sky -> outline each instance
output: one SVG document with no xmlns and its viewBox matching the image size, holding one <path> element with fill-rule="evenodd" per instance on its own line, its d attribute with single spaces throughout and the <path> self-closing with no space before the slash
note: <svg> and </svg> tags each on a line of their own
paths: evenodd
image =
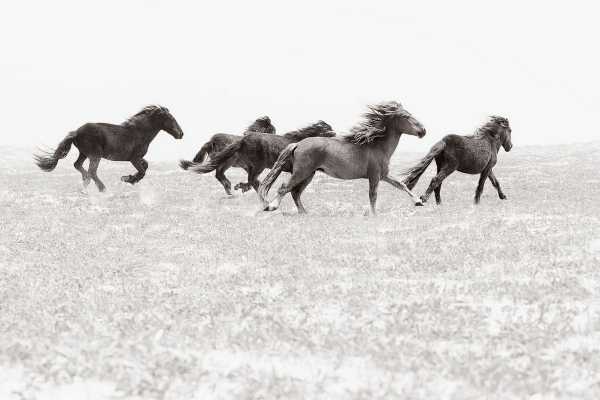
<svg viewBox="0 0 600 400">
<path fill-rule="evenodd" d="M 21 0 L 0 5 L 0 103 L 4 122 L 0 145 L 54 147 L 70 131 L 87 122 L 120 123 L 148 103 L 168 106 L 186 135 L 181 142 L 162 132 L 150 147 L 147 159 L 166 160 L 190 157 L 216 132 L 241 133 L 257 116 L 269 115 L 280 134 L 322 119 L 342 134 L 359 121 L 368 104 L 389 100 L 399 100 L 428 130 L 426 138 L 402 137 L 398 150 L 423 152 L 447 133 L 469 134 L 491 114 L 505 115 L 511 121 L 515 150 L 520 145 L 553 144 L 599 140 L 596 118 L 600 101 L 599 7 L 596 2 L 478 1 L 225 1 L 221 2 L 141 0 L 91 2 L 64 0 L 41 1 Z"/>
</svg>

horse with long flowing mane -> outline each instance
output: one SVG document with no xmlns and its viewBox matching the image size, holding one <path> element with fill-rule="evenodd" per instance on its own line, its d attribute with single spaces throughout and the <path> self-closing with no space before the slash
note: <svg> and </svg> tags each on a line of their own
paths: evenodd
<svg viewBox="0 0 600 400">
<path fill-rule="evenodd" d="M 133 184 L 143 179 L 149 164 L 144 158 L 150 144 L 162 129 L 178 140 L 183 137 L 183 132 L 178 123 L 166 107 L 151 105 L 146 107 L 119 125 L 104 123 L 87 123 L 76 130 L 71 132 L 63 139 L 55 150 L 34 156 L 36 164 L 43 170 L 49 172 L 54 170 L 59 160 L 66 157 L 73 144 L 81 151 L 73 166 L 81 173 L 84 184 L 86 187 L 93 179 L 99 191 L 105 191 L 105 186 L 96 174 L 101 158 L 116 161 L 130 161 L 137 170 L 135 175 L 122 176 L 122 181 Z M 89 166 L 87 172 L 83 167 L 83 163 L 89 157 Z"/>
<path fill-rule="evenodd" d="M 423 137 L 427 133 L 422 124 L 397 102 L 392 101 L 369 106 L 369 110 L 364 116 L 364 120 L 352 129 L 349 135 L 339 138 L 309 138 L 286 147 L 267 176 L 258 189 L 259 196 L 266 205 L 265 210 L 270 211 L 277 209 L 283 197 L 290 191 L 300 214 L 306 212 L 300 198 L 303 191 L 313 178 L 316 171 L 321 171 L 333 177 L 341 179 L 368 179 L 371 211 L 375 213 L 378 183 L 382 180 L 408 193 L 418 206 L 422 204 L 406 186 L 389 175 L 389 161 L 402 134 Z M 270 188 L 283 170 L 293 171 L 291 178 L 279 188 L 277 197 L 268 204 L 265 199 Z"/>
<path fill-rule="evenodd" d="M 182 169 L 187 169 L 192 166 L 204 162 L 207 156 L 211 158 L 216 154 L 224 150 L 227 146 L 240 140 L 245 136 L 255 133 L 275 134 L 276 130 L 268 116 L 264 116 L 255 120 L 243 133 L 243 135 L 237 135 L 222 133 L 214 134 L 209 141 L 204 144 L 195 156 L 192 161 L 184 160 L 180 160 L 180 165 Z M 244 165 L 235 160 L 226 168 L 216 168 L 215 177 L 223 186 L 227 194 L 231 196 L 231 183 L 225 175 L 226 170 L 230 167 L 235 167 L 244 168 Z"/>
<path fill-rule="evenodd" d="M 501 146 L 508 152 L 512 149 L 511 130 L 508 119 L 500 116 L 491 116 L 487 122 L 476 130 L 473 136 L 447 135 L 434 145 L 426 156 L 417 165 L 403 173 L 406 177 L 404 182 L 410 190 L 414 187 L 431 162 L 435 159 L 437 167 L 437 174 L 431 181 L 429 186 L 421 199 L 425 203 L 433 192 L 435 193 L 436 203 L 441 205 L 441 187 L 443 180 L 456 170 L 469 174 L 480 174 L 478 185 L 476 190 L 474 202 L 478 205 L 485 182 L 488 178 L 496 189 L 500 199 L 506 199 L 498 181 L 492 170 L 496 163 L 499 150 Z"/>
<path fill-rule="evenodd" d="M 200 164 L 188 164 L 182 161 L 179 165 L 184 169 L 189 169 L 194 172 L 202 174 L 218 169 L 224 170 L 236 163 L 247 171 L 248 179 L 247 183 L 238 183 L 234 189 L 240 189 L 244 192 L 253 188 L 257 191 L 259 185 L 258 176 L 267 168 L 271 168 L 282 150 L 291 143 L 297 142 L 310 137 L 330 137 L 335 135 L 330 125 L 323 121 L 318 122 L 301 129 L 289 132 L 281 136 L 274 135 L 254 134 L 248 135 L 228 146 L 222 151 L 214 155 L 208 163 Z"/>
</svg>

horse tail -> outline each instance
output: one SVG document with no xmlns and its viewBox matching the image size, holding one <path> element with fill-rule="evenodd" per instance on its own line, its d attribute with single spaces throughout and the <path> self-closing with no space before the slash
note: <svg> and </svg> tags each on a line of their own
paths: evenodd
<svg viewBox="0 0 600 400">
<path fill-rule="evenodd" d="M 195 156 L 193 160 L 193 162 L 197 163 L 201 163 L 205 160 L 207 155 L 211 152 L 212 152 L 213 146 L 212 140 L 203 145 L 199 151 Z"/>
<path fill-rule="evenodd" d="M 191 171 L 201 174 L 207 173 L 213 171 L 226 162 L 231 158 L 236 155 L 243 145 L 243 141 L 239 140 L 229 145 L 224 149 L 220 152 L 211 157 L 210 161 L 208 163 L 202 164 L 194 162 L 188 167 Z"/>
<path fill-rule="evenodd" d="M 212 150 L 213 146 L 212 139 L 204 144 L 195 156 L 192 161 L 180 159 L 179 164 L 180 168 L 187 170 L 194 165 L 203 163 L 207 156 Z"/>
<path fill-rule="evenodd" d="M 433 160 L 437 156 L 444 150 L 446 145 L 444 141 L 440 141 L 431 148 L 429 152 L 418 164 L 411 168 L 401 173 L 406 176 L 403 182 L 411 191 L 415 185 L 416 185 L 419 179 Z"/>
<path fill-rule="evenodd" d="M 293 162 L 293 155 L 298 143 L 290 143 L 282 152 L 281 152 L 272 168 L 260 185 L 258 189 L 258 195 L 262 202 L 265 202 L 266 197 L 271 187 L 281 173 L 285 165 L 289 163 Z"/>
<path fill-rule="evenodd" d="M 47 152 L 42 152 L 42 154 L 35 154 L 34 157 L 35 162 L 40 169 L 47 172 L 53 171 L 57 165 L 59 160 L 66 157 L 77 134 L 77 131 L 73 131 L 68 134 L 59 144 L 56 150 Z"/>
</svg>

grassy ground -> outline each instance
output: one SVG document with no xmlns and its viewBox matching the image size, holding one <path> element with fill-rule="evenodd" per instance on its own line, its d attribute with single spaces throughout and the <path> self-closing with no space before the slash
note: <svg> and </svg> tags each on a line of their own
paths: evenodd
<svg viewBox="0 0 600 400">
<path fill-rule="evenodd" d="M 302 197 L 310 215 L 298 216 L 290 198 L 283 203 L 283 213 L 257 213 L 259 205 L 253 192 L 228 199 L 213 176 L 196 176 L 176 169 L 175 163 L 151 163 L 148 175 L 138 187 L 118 183 L 119 176 L 133 171 L 131 165 L 103 162 L 99 170 L 109 192 L 100 195 L 91 186 L 86 194 L 80 192 L 79 174 L 71 167 L 74 153 L 49 175 L 16 157 L 0 158 L 0 399 L 99 399 L 316 398 L 507 399 L 600 398 L 600 207 L 599 144 L 518 149 L 502 155 L 496 173 L 509 199 L 501 202 L 488 181 L 480 207 L 471 205 L 477 177 L 456 174 L 449 178 L 442 191 L 444 206 L 413 207 L 407 196 L 388 185 L 381 185 L 377 217 L 365 217 L 368 201 L 366 181 L 343 182 L 319 175 Z M 394 172 L 417 160 L 418 155 L 397 155 Z M 421 193 L 433 172 L 433 166 L 415 189 Z M 244 175 L 230 172 L 234 184 Z"/>
</svg>

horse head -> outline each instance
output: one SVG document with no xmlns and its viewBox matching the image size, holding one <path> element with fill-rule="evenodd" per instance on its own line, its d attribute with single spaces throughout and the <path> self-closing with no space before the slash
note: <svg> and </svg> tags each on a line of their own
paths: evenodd
<svg viewBox="0 0 600 400">
<path fill-rule="evenodd" d="M 165 131 L 176 139 L 182 139 L 184 134 L 181 128 L 176 120 L 169 111 L 166 107 L 158 106 L 152 117 L 160 129 Z"/>
<path fill-rule="evenodd" d="M 510 127 L 508 119 L 504 117 L 498 116 L 492 116 L 491 119 L 495 125 L 496 129 L 494 136 L 498 138 L 502 146 L 508 153 L 512 148 L 511 134 L 512 130 Z"/>
<path fill-rule="evenodd" d="M 276 128 L 272 124 L 269 116 L 263 116 L 258 118 L 244 131 L 244 135 L 252 133 L 259 133 L 276 134 Z"/>
</svg>

